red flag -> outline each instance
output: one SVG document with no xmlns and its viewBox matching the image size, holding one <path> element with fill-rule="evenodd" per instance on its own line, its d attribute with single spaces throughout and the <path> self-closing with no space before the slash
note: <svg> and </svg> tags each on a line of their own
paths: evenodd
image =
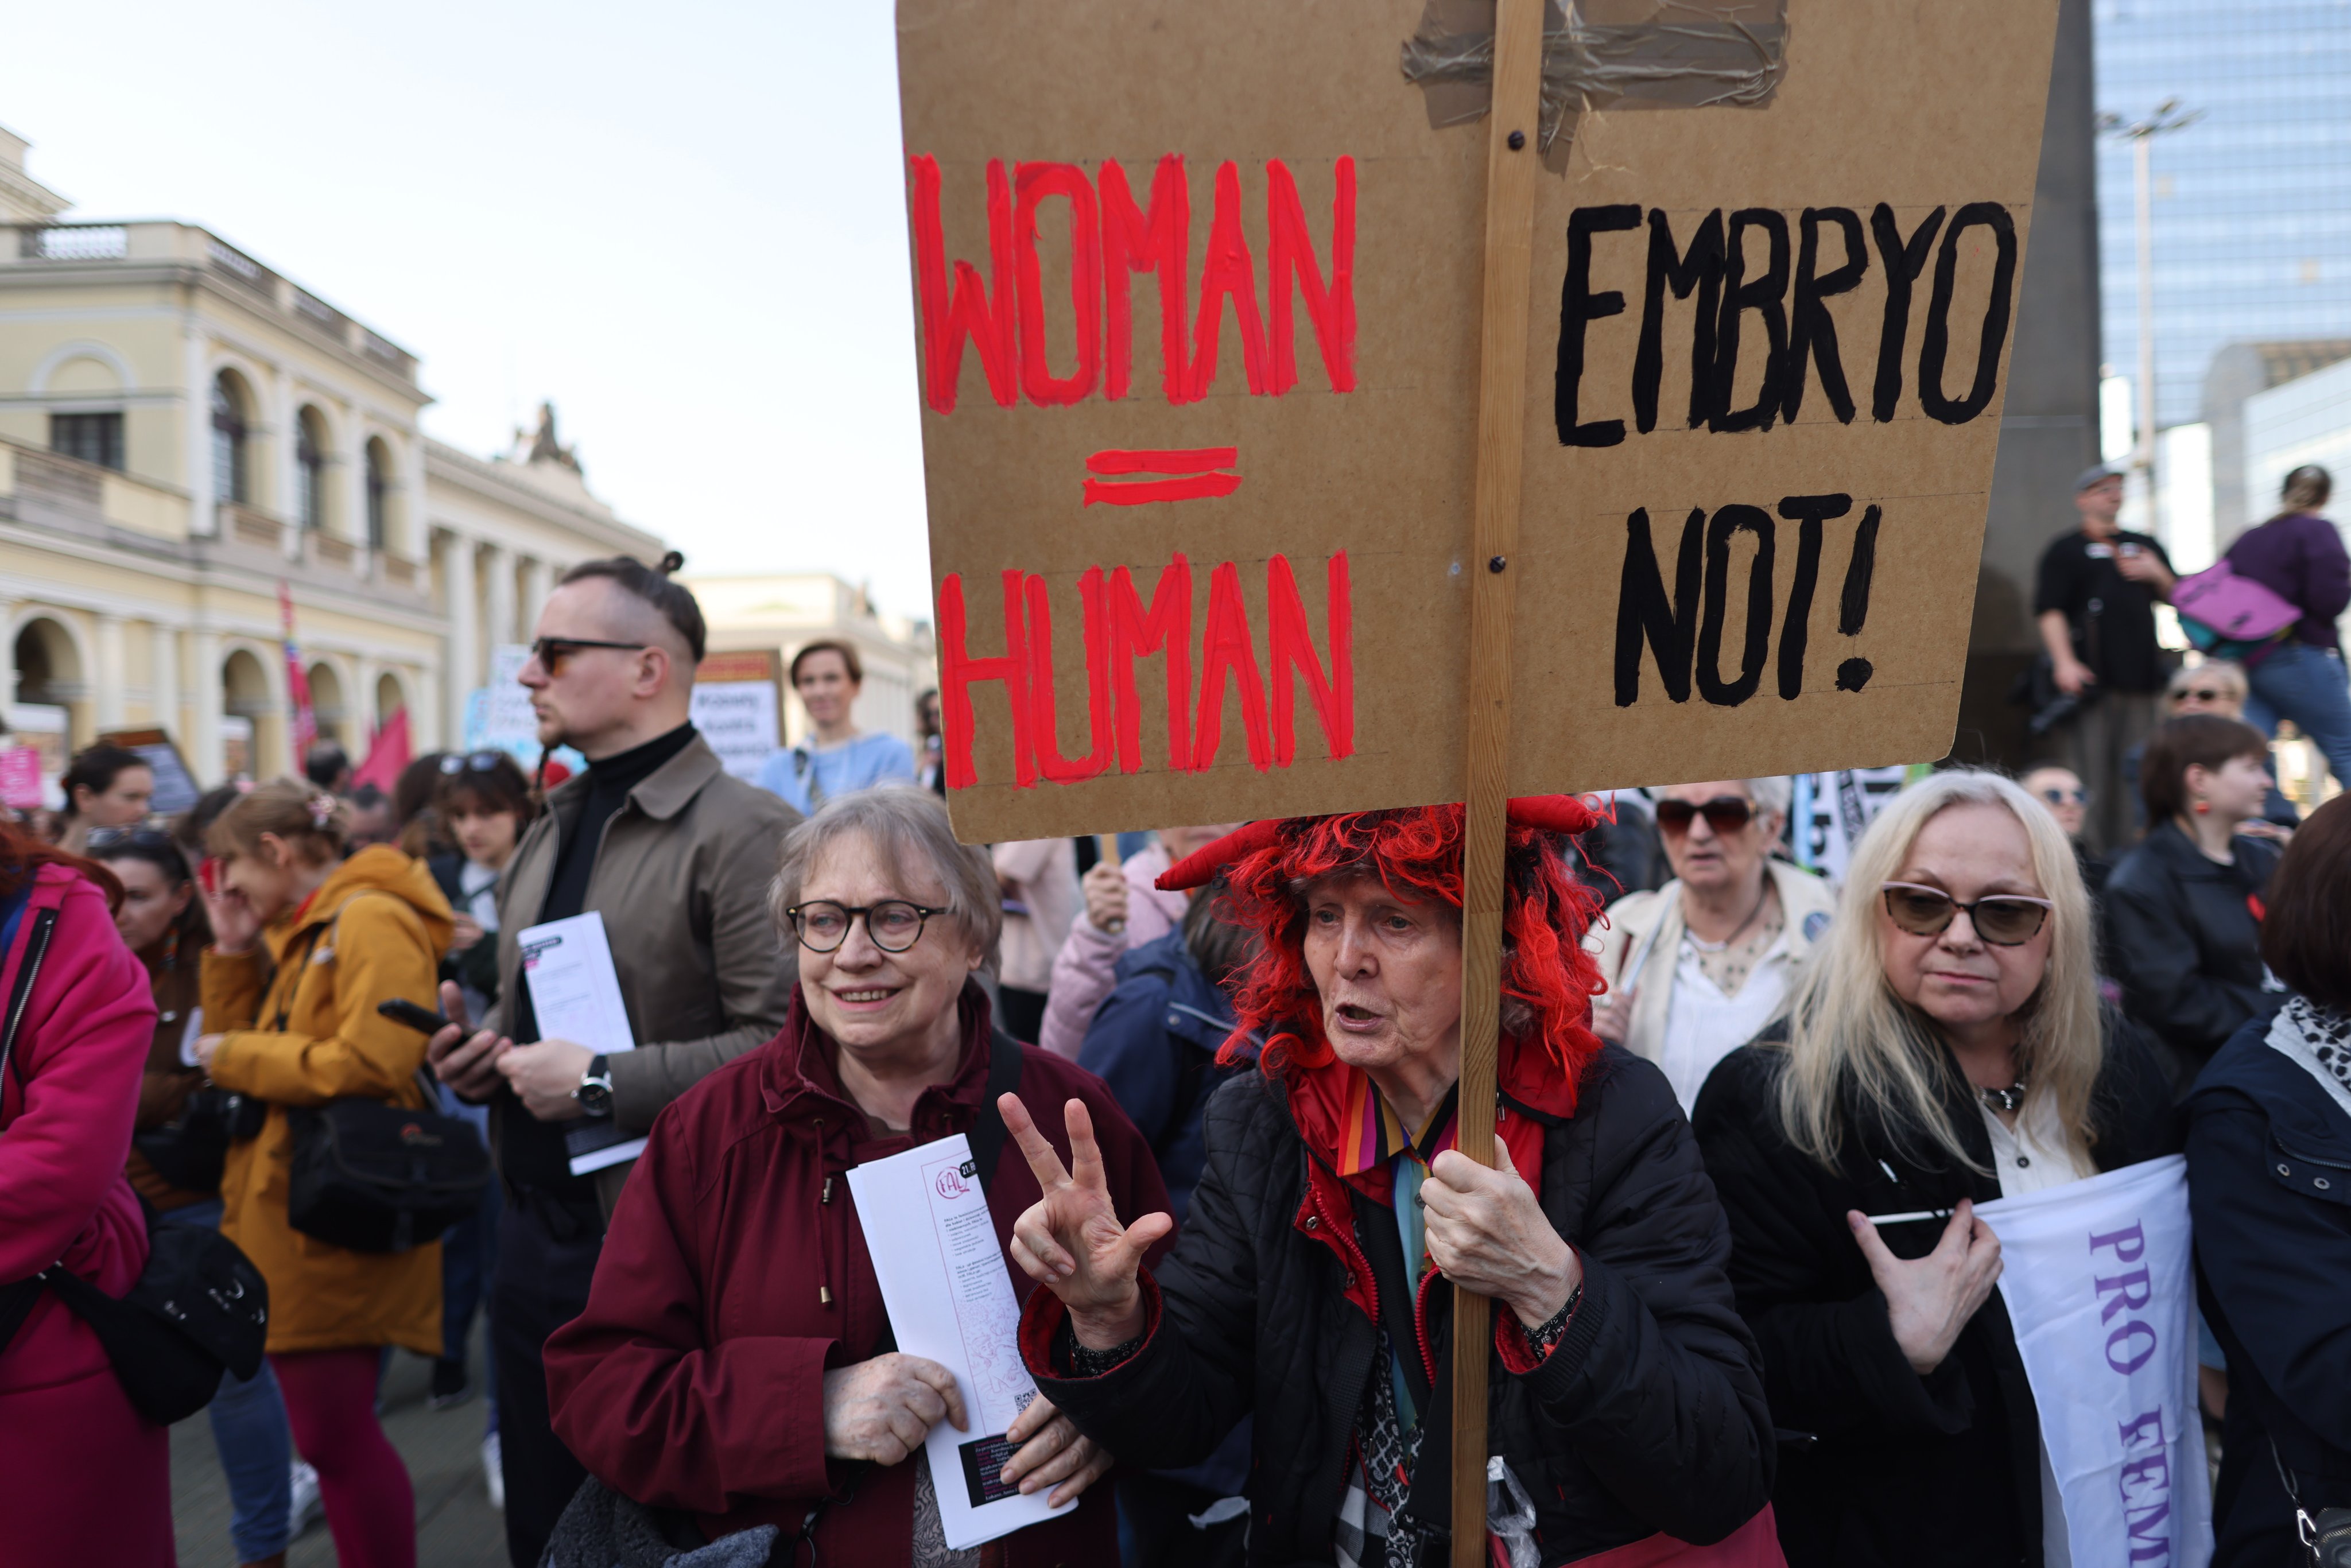
<svg viewBox="0 0 2351 1568">
<path fill-rule="evenodd" d="M 413 759 L 409 721 L 403 706 L 394 710 L 372 737 L 368 756 L 353 774 L 352 789 L 372 782 L 387 796 L 393 793 L 400 775 Z"/>
<path fill-rule="evenodd" d="M 283 632 L 283 646 L 287 667 L 291 722 L 289 727 L 295 776 L 305 775 L 308 752 L 317 737 L 317 725 L 309 687 L 294 633 L 294 611 L 288 585 L 281 579 L 277 592 Z"/>
</svg>

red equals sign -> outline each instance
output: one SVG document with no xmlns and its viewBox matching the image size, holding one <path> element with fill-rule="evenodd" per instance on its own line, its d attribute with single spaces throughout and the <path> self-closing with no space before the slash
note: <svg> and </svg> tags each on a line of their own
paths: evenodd
<svg viewBox="0 0 2351 1568">
<path fill-rule="evenodd" d="M 1084 505 L 1130 506 L 1228 496 L 1242 483 L 1239 475 L 1215 471 L 1237 464 L 1238 447 L 1226 447 L 1169 450 L 1105 450 L 1090 455 L 1085 465 L 1091 476 L 1160 476 L 1111 482 L 1089 476 L 1084 483 Z"/>
</svg>

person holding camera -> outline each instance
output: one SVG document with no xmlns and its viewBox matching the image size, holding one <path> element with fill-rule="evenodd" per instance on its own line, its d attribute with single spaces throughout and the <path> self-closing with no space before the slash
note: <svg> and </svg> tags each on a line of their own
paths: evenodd
<svg viewBox="0 0 2351 1568">
<path fill-rule="evenodd" d="M 206 1074 L 192 1059 L 203 1016 L 199 993 L 201 956 L 212 936 L 185 854 L 171 833 L 152 828 L 108 827 L 89 834 L 89 855 L 113 873 L 124 888 L 113 918 L 124 944 L 145 969 L 158 1013 L 140 1086 L 133 1145 L 126 1170 L 131 1185 L 165 1223 L 218 1228 L 222 1222 L 221 1166 L 228 1134 L 224 1095 L 215 1091 L 201 1101 Z M 293 1459 L 287 1416 L 277 1381 L 266 1359 L 251 1379 L 225 1372 L 218 1394 L 206 1408 L 231 1502 L 230 1535 L 238 1563 L 253 1568 L 278 1565 L 304 1512 L 298 1492 L 316 1510 L 316 1473 Z"/>
<path fill-rule="evenodd" d="M 2095 851 L 2113 852 L 2134 835 L 2128 802 L 2121 783 L 2126 755 L 2143 743 L 2161 718 L 2161 695 L 2169 668 L 2156 636 L 2154 605 L 2168 601 L 2176 579 L 2161 545 L 2150 536 L 2120 530 L 2116 522 L 2124 490 L 2121 472 L 2103 465 L 2085 471 L 2077 481 L 2075 501 L 2081 527 L 2052 542 L 2039 564 L 2033 609 L 2057 693 L 2077 706 L 2057 729 L 2062 760 L 2089 787 L 2091 812 L 2086 839 Z"/>
<path fill-rule="evenodd" d="M 305 782 L 281 779 L 238 798 L 207 831 L 207 846 L 221 862 L 216 886 L 207 886 L 214 944 L 202 957 L 202 999 L 207 1028 L 193 1051 L 215 1084 L 268 1105 L 258 1134 L 232 1143 L 223 1177 L 224 1230 L 267 1280 L 272 1308 L 266 1346 L 299 1448 L 316 1469 L 338 1559 L 346 1568 L 413 1568 L 416 1559 L 413 1490 L 406 1469 L 374 1413 L 381 1351 L 390 1343 L 432 1357 L 442 1352 L 440 1243 L 436 1240 L 395 1252 L 360 1251 L 293 1228 L 291 1177 L 296 1135 L 289 1111 L 353 1097 L 424 1112 L 433 1103 L 419 1077 L 427 1040 L 411 1028 L 379 1015 L 376 1004 L 391 998 L 429 1002 L 454 920 L 426 866 L 387 845 L 371 845 L 346 858 L 341 803 Z"/>
</svg>

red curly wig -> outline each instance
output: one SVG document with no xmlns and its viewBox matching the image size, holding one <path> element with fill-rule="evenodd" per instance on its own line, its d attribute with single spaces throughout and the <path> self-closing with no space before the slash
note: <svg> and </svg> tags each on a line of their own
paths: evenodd
<svg viewBox="0 0 2351 1568">
<path fill-rule="evenodd" d="M 1265 1041 L 1259 1063 L 1270 1076 L 1287 1077 L 1335 1061 L 1322 1027 L 1322 1008 L 1303 956 L 1304 909 L 1297 889 L 1312 880 L 1353 872 L 1374 875 L 1400 898 L 1462 906 L 1464 809 L 1452 804 L 1256 823 L 1234 836 L 1230 848 L 1244 851 L 1226 865 L 1218 912 L 1259 937 L 1233 997 L 1238 1021 L 1219 1059 L 1229 1065 L 1243 1060 L 1251 1036 Z M 1573 876 L 1561 854 L 1556 833 L 1590 825 L 1593 814 L 1577 801 L 1514 802 L 1506 843 L 1502 969 L 1505 1033 L 1518 1048 L 1503 1057 L 1563 1080 L 1569 1106 L 1585 1066 L 1601 1048 L 1587 1024 L 1591 998 L 1605 988 L 1581 938 L 1600 910 L 1599 897 Z"/>
</svg>

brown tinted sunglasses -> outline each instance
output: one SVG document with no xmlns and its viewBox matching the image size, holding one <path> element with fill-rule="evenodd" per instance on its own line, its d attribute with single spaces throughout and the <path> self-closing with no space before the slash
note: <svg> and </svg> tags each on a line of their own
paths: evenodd
<svg viewBox="0 0 2351 1568">
<path fill-rule="evenodd" d="M 1919 884 L 1892 882 L 1881 884 L 1887 914 L 1897 928 L 1915 936 L 1937 936 L 1949 927 L 1959 912 L 1968 913 L 1977 936 L 1987 944 L 2007 946 L 2022 945 L 2039 933 L 2054 905 L 2048 900 L 2023 895 L 1989 895 L 1971 903 L 1959 903 L 1946 892 Z"/>
</svg>

